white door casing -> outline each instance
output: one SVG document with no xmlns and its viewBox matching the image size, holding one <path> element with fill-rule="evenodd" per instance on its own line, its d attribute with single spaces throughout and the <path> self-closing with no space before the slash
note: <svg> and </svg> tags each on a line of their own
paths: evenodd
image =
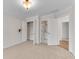
<svg viewBox="0 0 79 59">
<path fill-rule="evenodd" d="M 40 28 L 39 25 L 40 22 L 39 21 L 38 16 L 33 17 L 29 18 L 28 18 L 24 21 L 22 23 L 22 39 L 25 39 L 27 42 L 27 22 L 33 22 L 33 32 L 31 38 L 33 40 L 33 44 L 39 44 L 40 42 L 40 35 L 39 31 L 40 33 L 39 28 Z"/>
</svg>

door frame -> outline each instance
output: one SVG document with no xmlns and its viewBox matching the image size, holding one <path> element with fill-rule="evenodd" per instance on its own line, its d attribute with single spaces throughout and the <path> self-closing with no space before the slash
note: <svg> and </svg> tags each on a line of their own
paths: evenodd
<svg viewBox="0 0 79 59">
<path fill-rule="evenodd" d="M 23 21 L 22 24 L 22 40 L 26 40 L 27 42 L 27 22 L 33 22 L 33 44 L 39 44 L 40 43 L 40 39 L 39 36 L 40 38 L 39 34 L 40 34 L 38 29 L 39 29 L 38 25 L 39 27 L 39 21 L 37 20 L 39 20 L 38 16 L 34 16 L 36 17 L 25 18 L 27 19 Z"/>
</svg>

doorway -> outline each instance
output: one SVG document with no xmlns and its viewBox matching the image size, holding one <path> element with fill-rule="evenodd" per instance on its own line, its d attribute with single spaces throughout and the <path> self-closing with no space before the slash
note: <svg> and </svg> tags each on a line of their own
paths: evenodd
<svg viewBox="0 0 79 59">
<path fill-rule="evenodd" d="M 27 40 L 29 41 L 33 41 L 33 22 L 27 22 Z"/>
<path fill-rule="evenodd" d="M 61 47 L 67 49 L 68 51 L 69 47 L 69 22 L 62 22 L 62 40 L 60 42 Z"/>
<path fill-rule="evenodd" d="M 47 30 L 48 26 L 47 21 L 41 21 L 41 43 L 46 44 L 47 44 Z"/>
<path fill-rule="evenodd" d="M 67 40 L 69 40 L 69 22 L 63 22 L 62 25 L 62 39 Z"/>
</svg>

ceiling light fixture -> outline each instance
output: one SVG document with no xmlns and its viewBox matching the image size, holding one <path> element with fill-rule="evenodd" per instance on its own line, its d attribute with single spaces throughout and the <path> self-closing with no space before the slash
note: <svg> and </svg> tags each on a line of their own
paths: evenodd
<svg viewBox="0 0 79 59">
<path fill-rule="evenodd" d="M 23 0 L 23 4 L 24 8 L 28 10 L 31 6 L 31 1 L 29 0 Z"/>
</svg>

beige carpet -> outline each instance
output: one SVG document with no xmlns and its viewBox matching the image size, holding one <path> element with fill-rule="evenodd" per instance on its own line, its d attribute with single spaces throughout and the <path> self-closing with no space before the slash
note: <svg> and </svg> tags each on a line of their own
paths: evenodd
<svg viewBox="0 0 79 59">
<path fill-rule="evenodd" d="M 68 52 L 68 51 L 61 48 L 57 46 L 48 46 L 43 44 L 39 45 L 32 45 L 32 43 L 30 42 L 26 42 L 21 44 L 5 49 L 4 50 L 3 58 L 6 59 L 74 59 L 74 55 L 73 57 L 72 54 Z"/>
</svg>

